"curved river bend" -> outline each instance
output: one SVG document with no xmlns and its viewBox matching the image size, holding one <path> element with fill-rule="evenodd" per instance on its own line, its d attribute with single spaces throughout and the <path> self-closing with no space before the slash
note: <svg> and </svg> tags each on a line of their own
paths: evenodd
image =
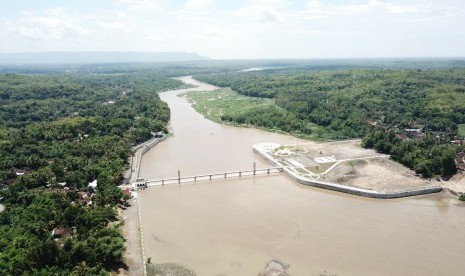
<svg viewBox="0 0 465 276">
<path fill-rule="evenodd" d="M 290 266 L 287 272 L 291 275 L 317 275 L 325 271 L 332 274 L 344 275 L 462 275 L 465 258 L 465 208 L 456 200 L 443 193 L 432 195 L 392 200 L 376 200 L 299 185 L 282 175 L 222 180 L 150 188 L 140 193 L 145 250 L 145 255 L 157 263 L 172 262 L 187 266 L 200 275 L 256 275 L 264 270 L 266 263 L 275 258 Z M 189 175 L 245 169 L 250 169 L 255 160 L 257 167 L 269 166 L 252 153 L 252 145 L 259 142 L 296 143 L 301 141 L 294 137 L 257 130 L 220 125 L 205 119 L 192 108 L 185 98 L 177 96 L 187 90 L 161 92 L 161 97 L 171 108 L 171 127 L 174 135 L 158 145 L 143 157 L 140 176 L 149 179 L 176 177 L 178 168 L 182 175 Z M 184 81 L 201 86 L 200 90 L 215 88 L 185 77 Z"/>
</svg>

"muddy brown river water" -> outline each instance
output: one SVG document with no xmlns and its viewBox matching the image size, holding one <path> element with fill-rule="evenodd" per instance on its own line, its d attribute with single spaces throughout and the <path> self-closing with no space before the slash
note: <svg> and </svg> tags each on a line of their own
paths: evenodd
<svg viewBox="0 0 465 276">
<path fill-rule="evenodd" d="M 199 275 L 256 275 L 263 271 L 267 262 L 276 259 L 289 266 L 288 273 L 292 275 L 318 275 L 326 270 L 328 274 L 347 275 L 464 275 L 465 251 L 465 206 L 446 193 L 392 200 L 376 200 L 299 185 L 283 175 L 273 175 L 201 182 L 150 188 L 139 193 L 141 201 L 142 225 L 145 247 L 145 255 L 157 263 L 168 262 L 178 263 L 192 269 Z M 186 90 L 160 93 L 161 98 L 170 105 L 171 113 L 171 127 L 174 135 L 151 150 L 143 158 L 140 175 L 147 179 L 175 177 L 178 169 L 185 175 L 251 169 L 254 160 L 259 168 L 269 166 L 252 152 L 252 144 L 261 142 L 296 143 L 303 141 L 293 137 L 252 129 L 220 125 L 205 119 L 192 108 L 185 98 L 176 96 Z M 213 88 L 184 77 L 185 82 L 200 85 L 202 90 Z"/>
</svg>

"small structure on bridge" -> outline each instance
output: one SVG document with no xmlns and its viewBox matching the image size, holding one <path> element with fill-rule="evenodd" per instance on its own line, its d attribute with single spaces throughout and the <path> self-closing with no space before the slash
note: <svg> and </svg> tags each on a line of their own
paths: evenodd
<svg viewBox="0 0 465 276">
<path fill-rule="evenodd" d="M 147 187 L 147 181 L 145 179 L 141 178 L 137 178 L 136 181 L 137 182 L 132 183 L 131 188 L 132 191 L 136 191 L 142 189 L 146 189 Z"/>
</svg>

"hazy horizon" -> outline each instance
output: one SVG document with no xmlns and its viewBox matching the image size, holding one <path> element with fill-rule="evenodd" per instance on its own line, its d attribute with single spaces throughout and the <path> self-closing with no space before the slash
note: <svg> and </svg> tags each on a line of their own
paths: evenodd
<svg viewBox="0 0 465 276">
<path fill-rule="evenodd" d="M 440 56 L 372 56 L 354 57 L 350 56 L 332 57 L 283 57 L 243 58 L 240 57 L 236 58 L 216 58 L 204 55 L 198 54 L 197 52 L 187 51 L 127 51 L 123 50 L 119 51 L 92 51 L 94 50 L 70 51 L 63 50 L 61 51 L 33 51 L 11 52 L 0 52 L 0 55 L 12 55 L 33 54 L 31 55 L 40 54 L 101 54 L 99 53 L 108 54 L 177 54 L 192 54 L 197 55 L 206 59 L 217 60 L 330 60 L 332 59 L 337 60 L 352 59 L 356 60 L 358 59 L 362 60 L 379 59 L 448 59 L 465 59 L 465 54 L 458 56 L 446 56 L 448 55 Z"/>
<path fill-rule="evenodd" d="M 307 0 L 243 0 L 233 1 L 205 0 L 99 0 L 41 1 L 25 0 L 0 4 L 0 54 L 67 52 L 136 52 L 155 53 L 172 52 L 195 53 L 204 57 L 227 60 L 244 59 L 314 59 L 415 58 L 465 58 L 465 2 L 457 0 L 410 0 L 406 1 L 394 0 L 387 1 L 377 0 L 323 1 Z"/>
</svg>

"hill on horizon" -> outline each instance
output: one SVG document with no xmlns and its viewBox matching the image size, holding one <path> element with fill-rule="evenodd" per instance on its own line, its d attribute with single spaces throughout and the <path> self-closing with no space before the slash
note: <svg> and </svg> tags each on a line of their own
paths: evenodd
<svg viewBox="0 0 465 276">
<path fill-rule="evenodd" d="M 8 65 L 25 64 L 85 64 L 108 63 L 142 63 L 165 62 L 188 61 L 209 60 L 210 58 L 199 55 L 195 53 L 183 52 L 32 52 L 30 53 L 0 53 L 0 64 Z"/>
</svg>

